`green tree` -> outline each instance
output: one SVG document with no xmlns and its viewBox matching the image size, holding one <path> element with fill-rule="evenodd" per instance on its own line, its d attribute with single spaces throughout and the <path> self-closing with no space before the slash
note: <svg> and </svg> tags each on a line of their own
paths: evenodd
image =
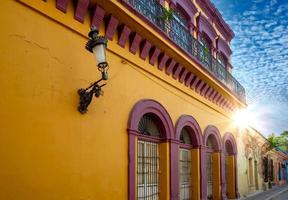
<svg viewBox="0 0 288 200">
<path fill-rule="evenodd" d="M 273 132 L 272 134 L 267 137 L 269 138 L 267 138 L 270 143 L 270 145 L 272 148 L 277 147 L 281 148 L 282 150 L 287 152 L 288 150 L 288 131 L 286 131 L 282 132 L 279 136 L 276 136 Z"/>
</svg>

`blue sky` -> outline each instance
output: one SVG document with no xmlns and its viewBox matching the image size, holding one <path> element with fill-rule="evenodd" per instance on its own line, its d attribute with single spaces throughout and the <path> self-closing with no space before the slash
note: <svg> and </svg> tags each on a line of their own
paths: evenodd
<svg viewBox="0 0 288 200">
<path fill-rule="evenodd" d="M 288 130 L 288 0 L 211 0 L 219 10 L 225 20 L 231 27 L 235 33 L 235 37 L 232 41 L 231 46 L 233 52 L 232 61 L 234 68 L 233 74 L 246 89 L 248 109 L 255 114 L 258 123 L 254 123 L 253 126 L 267 136 L 268 134 L 273 133 L 279 134 L 285 130 Z"/>
</svg>

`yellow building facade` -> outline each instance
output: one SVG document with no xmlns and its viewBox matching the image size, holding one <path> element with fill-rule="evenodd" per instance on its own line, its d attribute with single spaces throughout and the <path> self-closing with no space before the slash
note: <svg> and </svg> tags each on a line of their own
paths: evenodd
<svg viewBox="0 0 288 200">
<path fill-rule="evenodd" d="M 146 1 L 120 1 L 80 0 L 76 1 L 58 0 L 18 0 L 20 1 L 2 1 L 0 17 L 2 27 L 1 36 L 1 87 L 4 94 L 0 100 L 1 112 L 1 142 L 0 199 L 56 199 L 110 199 L 139 199 L 143 198 L 164 199 L 230 199 L 242 196 L 250 192 L 247 188 L 247 180 L 241 175 L 246 173 L 244 168 L 236 163 L 248 162 L 244 155 L 244 143 L 237 143 L 244 136 L 233 122 L 233 111 L 246 107 L 244 88 L 231 76 L 230 51 L 229 44 L 234 35 L 217 10 L 210 1 L 198 0 L 188 1 L 148 1 L 158 3 L 156 7 L 144 8 Z M 102 89 L 105 93 L 92 101 L 86 114 L 80 114 L 77 110 L 79 103 L 78 89 L 88 87 L 92 82 L 101 78 L 92 55 L 84 48 L 91 25 L 99 29 L 99 34 L 108 38 L 107 55 L 109 66 L 109 77 Z M 180 31 L 173 33 L 173 26 L 186 24 L 190 35 Z M 162 13 L 156 21 L 151 21 L 152 12 L 154 8 L 160 9 Z M 162 20 L 166 23 L 160 31 L 156 26 Z M 192 48 L 186 41 L 198 46 Z M 148 12 L 138 14 L 140 10 Z"/>
</svg>

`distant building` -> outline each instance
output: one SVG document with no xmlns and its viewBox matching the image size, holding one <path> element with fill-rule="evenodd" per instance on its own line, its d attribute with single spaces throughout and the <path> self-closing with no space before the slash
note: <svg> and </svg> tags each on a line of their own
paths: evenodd
<svg viewBox="0 0 288 200">
<path fill-rule="evenodd" d="M 267 141 L 254 129 L 240 130 L 234 123 L 232 117 L 235 111 L 246 107 L 244 87 L 232 76 L 231 54 L 230 43 L 234 34 L 210 0 L 74 0 L 19 0 L 17 1 L 3 1 L 0 8 L 1 12 L 0 79 L 2 94 L 0 101 L 1 136 L 0 149 L 1 154 L 0 177 L 0 199 L 54 200 L 59 199 L 91 200 L 158 199 L 164 200 L 213 199 L 233 199 L 268 187 L 268 180 L 274 184 L 283 184 L 287 173 L 284 169 L 287 158 L 285 153 L 275 150 L 262 152 L 261 148 Z M 100 78 L 93 55 L 84 49 L 91 26 L 96 27 L 101 35 L 108 39 L 107 55 L 109 66 L 109 77 L 107 81 L 102 80 L 104 95 L 93 99 L 86 114 L 81 115 L 77 110 L 79 103 L 78 89 L 88 87 L 90 83 Z M 263 163 L 268 166 L 263 176 Z"/>
</svg>

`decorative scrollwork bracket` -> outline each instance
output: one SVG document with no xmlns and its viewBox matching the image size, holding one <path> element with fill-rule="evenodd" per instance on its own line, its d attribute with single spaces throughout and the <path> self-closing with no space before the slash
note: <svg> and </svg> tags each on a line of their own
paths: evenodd
<svg viewBox="0 0 288 200">
<path fill-rule="evenodd" d="M 103 92 L 101 88 L 107 84 L 105 83 L 99 86 L 98 82 L 99 83 L 103 80 L 101 77 L 101 79 L 95 82 L 85 89 L 82 88 L 78 90 L 78 94 L 80 97 L 80 102 L 78 107 L 78 111 L 82 114 L 83 114 L 87 113 L 88 109 L 88 107 L 92 101 L 93 97 L 94 94 L 96 98 L 103 94 Z"/>
</svg>

